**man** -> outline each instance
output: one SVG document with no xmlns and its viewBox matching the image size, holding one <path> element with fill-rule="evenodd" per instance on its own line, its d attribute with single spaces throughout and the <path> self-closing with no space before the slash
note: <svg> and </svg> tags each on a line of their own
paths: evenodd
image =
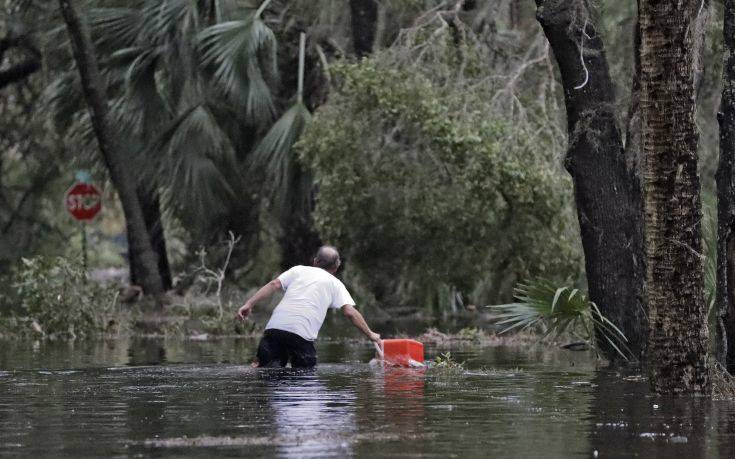
<svg viewBox="0 0 735 459">
<path fill-rule="evenodd" d="M 261 288 L 239 309 L 237 318 L 243 320 L 249 315 L 256 303 L 269 297 L 278 290 L 284 290 L 284 296 L 273 312 L 259 345 L 257 353 L 259 367 L 283 367 L 290 361 L 293 368 L 309 368 L 315 366 L 317 361 L 314 343 L 329 308 L 341 309 L 352 324 L 382 349 L 382 342 L 379 334 L 372 332 L 360 312 L 355 309 L 355 303 L 343 283 L 334 276 L 341 263 L 338 251 L 332 246 L 323 246 L 318 251 L 312 266 L 296 266 L 288 270 Z"/>
</svg>

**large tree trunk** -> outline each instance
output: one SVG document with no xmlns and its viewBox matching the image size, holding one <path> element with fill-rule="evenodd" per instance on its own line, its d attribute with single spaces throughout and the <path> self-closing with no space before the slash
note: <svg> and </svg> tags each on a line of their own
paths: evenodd
<svg viewBox="0 0 735 459">
<path fill-rule="evenodd" d="M 73 53 L 80 73 L 84 95 L 89 107 L 90 117 L 103 159 L 108 169 L 113 183 L 119 195 L 125 216 L 129 249 L 140 262 L 140 285 L 146 293 L 158 296 L 163 292 L 163 284 L 158 271 L 156 257 L 146 230 L 145 222 L 136 190 L 136 181 L 117 141 L 115 130 L 110 123 L 105 84 L 101 77 L 88 32 L 80 19 L 72 0 L 58 0 L 71 40 Z"/>
<path fill-rule="evenodd" d="M 720 111 L 718 117 L 720 128 L 720 156 L 716 174 L 718 209 L 717 276 L 717 331 L 716 354 L 717 360 L 725 366 L 731 374 L 735 371 L 735 0 L 724 0 L 724 25 L 723 29 L 724 47 L 723 86 Z"/>
<path fill-rule="evenodd" d="M 379 6 L 377 0 L 350 0 L 351 22 L 354 52 L 359 57 L 363 57 L 372 53 L 377 30 L 378 18 L 378 10 Z"/>
<path fill-rule="evenodd" d="M 693 83 L 694 61 L 694 35 L 701 32 L 694 27 L 701 0 L 641 0 L 639 14 L 640 33 L 642 138 L 644 162 L 644 195 L 646 272 L 645 289 L 649 315 L 649 341 L 647 358 L 653 388 L 660 393 L 709 393 L 710 387 L 707 354 L 708 331 L 704 293 L 703 259 L 702 254 L 700 185 L 697 167 L 697 147 L 698 137 L 695 121 L 695 93 Z"/>
<path fill-rule="evenodd" d="M 139 186 L 137 191 L 139 200 L 143 214 L 148 235 L 153 249 L 156 254 L 158 270 L 165 291 L 172 289 L 172 277 L 167 252 L 166 243 L 160 207 L 160 196 L 156 190 L 150 190 L 143 187 Z M 142 276 L 143 269 L 139 260 L 134 256 L 134 252 L 130 251 L 129 254 L 131 284 L 138 285 Z"/>
<path fill-rule="evenodd" d="M 647 329 L 642 293 L 643 268 L 640 188 L 635 173 L 626 166 L 621 135 L 616 123 L 614 87 L 611 80 L 601 37 L 597 34 L 586 2 L 579 0 L 537 0 L 537 17 L 552 48 L 560 70 L 566 105 L 569 143 L 566 158 L 566 167 L 573 179 L 578 217 L 580 226 L 590 298 L 598 305 L 603 315 L 617 325 L 627 337 L 629 347 L 636 358 L 640 358 L 644 352 Z M 602 339 L 600 343 L 608 358 L 617 359 L 619 355 Z"/>
</svg>

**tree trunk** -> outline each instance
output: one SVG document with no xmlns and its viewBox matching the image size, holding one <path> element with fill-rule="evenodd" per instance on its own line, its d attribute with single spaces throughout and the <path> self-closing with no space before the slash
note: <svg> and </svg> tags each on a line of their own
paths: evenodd
<svg viewBox="0 0 735 459">
<path fill-rule="evenodd" d="M 723 28 L 724 48 L 723 85 L 720 110 L 718 117 L 720 128 L 720 155 L 716 175 L 718 211 L 717 274 L 717 292 L 716 296 L 717 318 L 716 357 L 732 374 L 735 370 L 735 158 L 735 0 L 724 0 L 724 24 Z"/>
<path fill-rule="evenodd" d="M 563 0 L 537 0 L 537 17 L 551 46 L 560 70 L 566 105 L 569 143 L 565 164 L 573 179 L 578 218 L 580 226 L 590 298 L 598 305 L 603 315 L 619 327 L 628 339 L 628 346 L 636 358 L 640 358 L 644 352 L 647 329 L 642 292 L 643 266 L 640 188 L 635 173 L 629 170 L 626 164 L 621 135 L 616 123 L 614 87 L 611 80 L 601 37 L 597 34 L 586 2 Z M 602 339 L 599 343 L 608 358 L 617 360 L 618 354 Z"/>
<path fill-rule="evenodd" d="M 172 289 L 172 277 L 167 253 L 165 236 L 162 221 L 160 207 L 160 197 L 157 190 L 147 190 L 139 186 L 137 191 L 139 200 L 143 214 L 148 235 L 153 249 L 156 254 L 158 270 L 165 291 Z M 131 284 L 139 285 L 142 269 L 140 265 L 140 261 L 130 251 L 129 255 Z"/>
<path fill-rule="evenodd" d="M 378 4 L 376 0 L 350 0 L 351 22 L 354 51 L 358 58 L 368 55 L 372 53 L 377 30 L 378 18 Z"/>
<path fill-rule="evenodd" d="M 158 296 L 163 292 L 163 284 L 157 268 L 156 257 L 146 230 L 145 222 L 136 190 L 136 181 L 117 141 L 115 130 L 110 123 L 105 84 L 101 77 L 88 32 L 80 19 L 72 0 L 59 0 L 60 8 L 70 36 L 74 56 L 80 73 L 84 95 L 89 107 L 90 117 L 103 159 L 109 171 L 111 178 L 120 198 L 126 221 L 129 250 L 140 263 L 140 283 L 145 293 Z"/>
<path fill-rule="evenodd" d="M 658 393 L 709 393 L 710 385 L 707 352 L 708 329 L 704 296 L 704 280 L 702 251 L 700 186 L 697 165 L 697 148 L 698 136 L 695 123 L 695 93 L 693 83 L 695 34 L 702 33 L 694 27 L 701 0 L 641 0 L 639 14 L 640 35 L 642 140 L 644 161 L 644 216 L 646 265 L 645 288 L 649 317 L 648 362 L 652 386 Z"/>
</svg>

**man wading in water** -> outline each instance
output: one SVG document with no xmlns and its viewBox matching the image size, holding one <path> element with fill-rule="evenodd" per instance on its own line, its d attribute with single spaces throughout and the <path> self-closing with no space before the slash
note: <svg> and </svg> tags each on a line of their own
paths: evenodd
<svg viewBox="0 0 735 459">
<path fill-rule="evenodd" d="M 323 246 L 318 251 L 312 266 L 296 266 L 288 270 L 261 288 L 239 309 L 237 318 L 242 321 L 249 315 L 256 303 L 269 297 L 278 290 L 284 290 L 284 296 L 273 312 L 257 350 L 258 367 L 284 367 L 290 359 L 293 368 L 309 368 L 315 366 L 317 361 L 314 343 L 329 308 L 341 309 L 346 317 L 365 335 L 382 349 L 382 342 L 379 334 L 372 332 L 360 312 L 354 308 L 355 303 L 343 283 L 334 276 L 341 263 L 338 251 L 332 246 Z"/>
</svg>

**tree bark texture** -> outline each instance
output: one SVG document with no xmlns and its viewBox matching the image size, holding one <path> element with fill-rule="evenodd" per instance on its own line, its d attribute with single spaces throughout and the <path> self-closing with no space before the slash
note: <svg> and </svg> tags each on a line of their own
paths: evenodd
<svg viewBox="0 0 735 459">
<path fill-rule="evenodd" d="M 165 236 L 162 221 L 160 197 L 156 190 L 152 190 L 139 186 L 138 189 L 138 196 L 143 214 L 148 235 L 153 249 L 156 254 L 158 263 L 158 271 L 163 285 L 163 289 L 167 291 L 172 288 L 172 277 L 167 252 Z M 134 285 L 140 285 L 142 269 L 140 262 L 130 251 L 129 256 L 130 260 L 130 282 Z"/>
<path fill-rule="evenodd" d="M 80 73 L 84 95 L 87 102 L 93 127 L 104 162 L 108 169 L 113 183 L 119 195 L 125 216 L 129 250 L 134 257 L 140 261 L 140 285 L 147 294 L 158 295 L 163 292 L 163 284 L 157 268 L 157 261 L 147 232 L 144 218 L 136 190 L 136 180 L 130 169 L 132 165 L 127 162 L 116 139 L 116 133 L 110 121 L 105 84 L 100 73 L 89 35 L 85 26 L 80 20 L 79 15 L 72 0 L 59 0 L 60 8 L 70 36 L 74 56 Z"/>
<path fill-rule="evenodd" d="M 620 130 L 616 124 L 614 87 L 611 80 L 601 37 L 596 32 L 587 3 L 580 0 L 537 0 L 537 17 L 551 46 L 560 70 L 566 105 L 568 130 L 568 147 L 565 164 L 573 180 L 578 218 L 580 226 L 590 298 L 597 304 L 603 314 L 623 331 L 628 340 L 628 345 L 635 358 L 641 358 L 645 348 L 647 324 L 642 291 L 643 281 L 642 208 L 639 185 L 635 174 L 627 168 Z M 598 342 L 610 359 L 618 359 L 618 355 L 604 339 Z"/>
<path fill-rule="evenodd" d="M 724 40 L 723 85 L 720 110 L 718 114 L 720 129 L 720 156 L 716 174 L 718 213 L 717 270 L 717 283 L 716 304 L 717 310 L 716 331 L 716 359 L 725 366 L 731 374 L 735 372 L 735 0 L 724 0 L 724 17 L 723 36 Z"/>
<path fill-rule="evenodd" d="M 377 0 L 350 0 L 351 22 L 354 52 L 359 57 L 363 57 L 372 53 L 377 31 L 378 17 L 378 10 L 379 6 Z"/>
<path fill-rule="evenodd" d="M 649 317 L 648 363 L 652 387 L 659 393 L 710 393 L 710 384 L 707 357 L 708 329 L 705 303 L 702 247 L 700 186 L 697 165 L 697 150 L 698 136 L 695 123 L 694 59 L 695 23 L 701 0 L 641 0 L 639 9 L 641 78 L 641 110 L 644 165 L 644 215 L 646 265 L 645 288 Z"/>
</svg>

